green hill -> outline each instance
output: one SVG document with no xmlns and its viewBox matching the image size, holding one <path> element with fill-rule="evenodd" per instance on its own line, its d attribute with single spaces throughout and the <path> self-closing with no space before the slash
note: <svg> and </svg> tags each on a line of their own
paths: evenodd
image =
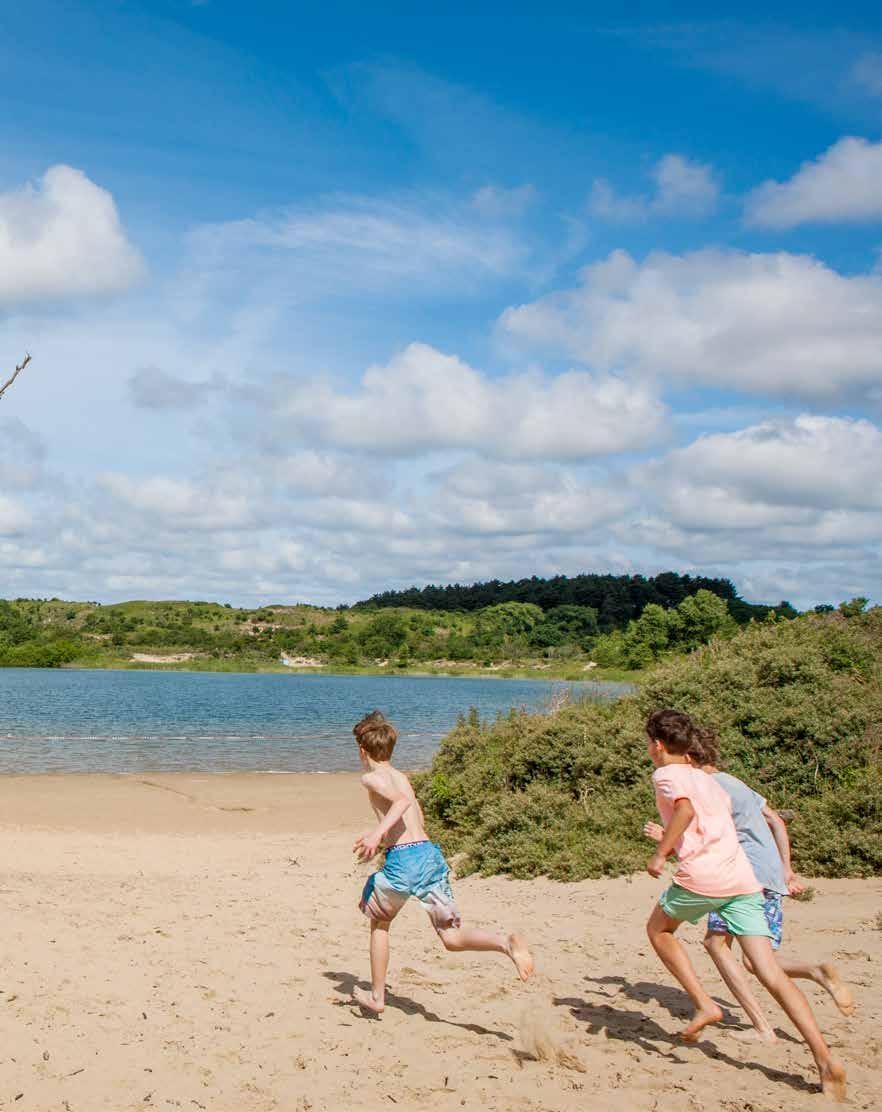
<svg viewBox="0 0 882 1112">
<path fill-rule="evenodd" d="M 306 605 L 268 605 L 255 609 L 238 609 L 212 602 L 134 601 L 111 605 L 36 599 L 0 600 L 0 666 L 138 667 L 249 671 L 284 670 L 283 656 L 297 667 L 385 671 L 400 669 L 446 672 L 553 675 L 572 679 L 585 678 L 595 661 L 611 675 L 620 676 L 643 668 L 664 655 L 690 650 L 713 635 L 731 635 L 737 628 L 738 602 L 703 589 L 685 593 L 678 606 L 668 609 L 649 602 L 637 618 L 604 632 L 596 607 L 564 603 L 545 610 L 530 602 L 509 601 L 474 610 L 457 611 L 399 607 L 325 609 Z"/>
</svg>

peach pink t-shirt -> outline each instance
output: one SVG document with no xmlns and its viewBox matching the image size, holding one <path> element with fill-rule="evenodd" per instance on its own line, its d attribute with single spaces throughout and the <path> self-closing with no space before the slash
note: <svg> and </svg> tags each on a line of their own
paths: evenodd
<svg viewBox="0 0 882 1112">
<path fill-rule="evenodd" d="M 709 775 L 691 765 L 675 764 L 657 768 L 652 776 L 658 810 L 665 827 L 670 822 L 676 800 L 687 798 L 694 809 L 695 815 L 676 847 L 678 867 L 673 881 L 685 889 L 700 895 L 716 898 L 750 894 L 761 890 L 748 859 L 739 843 L 732 816 L 731 800 L 727 792 Z"/>
</svg>

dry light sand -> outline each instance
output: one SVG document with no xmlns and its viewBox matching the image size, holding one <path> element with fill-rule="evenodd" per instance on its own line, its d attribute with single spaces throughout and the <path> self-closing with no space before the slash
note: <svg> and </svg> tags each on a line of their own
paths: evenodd
<svg viewBox="0 0 882 1112">
<path fill-rule="evenodd" d="M 392 932 L 389 1008 L 380 1020 L 364 1019 L 348 1001 L 353 984 L 366 983 L 368 930 L 355 905 L 367 867 L 353 867 L 350 845 L 369 821 L 355 776 L 157 776 L 2 777 L 0 795 L 5 872 L 2 882 L 4 959 L 0 984 L 0 1109 L 80 1112 L 183 1109 L 228 1112 L 375 1109 L 711 1109 L 717 1112 L 759 1112 L 834 1107 L 816 1093 L 811 1058 L 782 1019 L 778 1045 L 746 1044 L 734 1036 L 744 1017 L 733 1007 L 699 1046 L 684 1046 L 673 1036 L 688 1010 L 686 1000 L 652 956 L 642 926 L 662 883 L 646 878 L 573 884 L 466 878 L 455 886 L 463 915 L 477 924 L 517 924 L 535 947 L 536 981 L 522 987 L 504 958 L 444 954 L 418 906 L 407 906 Z M 851 1108 L 882 1108 L 882 935 L 875 920 L 882 907 L 882 881 L 818 881 L 815 902 L 787 904 L 787 952 L 836 960 L 859 1001 L 854 1018 L 843 1018 L 819 988 L 806 986 L 823 1029 L 850 1071 Z M 538 1061 L 526 1055 L 537 1033 L 522 1018 L 530 1008 L 563 1052 L 557 1061 Z M 687 931 L 691 953 L 721 1002 L 732 1003 L 699 945 L 698 928 Z"/>
</svg>

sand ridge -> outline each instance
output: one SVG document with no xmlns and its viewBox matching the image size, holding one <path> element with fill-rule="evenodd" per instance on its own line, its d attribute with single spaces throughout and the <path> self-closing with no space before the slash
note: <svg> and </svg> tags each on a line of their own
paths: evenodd
<svg viewBox="0 0 882 1112">
<path fill-rule="evenodd" d="M 733 1036 L 745 1022 L 702 952 L 698 928 L 686 932 L 693 959 L 725 1011 L 727 1028 L 712 1028 L 696 1047 L 679 1043 L 674 1034 L 690 1006 L 652 954 L 642 927 L 662 883 L 645 877 L 570 884 L 470 877 L 454 884 L 463 915 L 477 924 L 518 927 L 531 939 L 539 969 L 533 982 L 522 986 L 504 957 L 445 954 L 417 906 L 408 906 L 393 929 L 387 1010 L 379 1021 L 363 1018 L 350 1002 L 352 987 L 368 983 L 367 928 L 355 906 L 368 867 L 355 867 L 349 848 L 370 819 L 355 776 L 190 776 L 0 777 L 0 815 L 5 865 L 0 883 L 5 941 L 0 996 L 4 1040 L 0 1060 L 0 1109 L 137 1112 L 159 1109 L 209 1109 L 213 1112 L 330 1112 L 342 1109 L 651 1110 L 670 1106 L 738 1112 L 767 1112 L 829 1106 L 815 1089 L 811 1058 L 783 1017 L 775 1021 L 781 1037 L 775 1046 L 747 1044 Z M 852 1108 L 879 1108 L 882 1088 L 882 935 L 874 920 L 882 905 L 882 881 L 820 881 L 812 904 L 787 902 L 785 945 L 791 953 L 835 960 L 858 998 L 854 1017 L 842 1017 L 821 990 L 804 984 L 826 1036 L 849 1070 Z"/>
</svg>

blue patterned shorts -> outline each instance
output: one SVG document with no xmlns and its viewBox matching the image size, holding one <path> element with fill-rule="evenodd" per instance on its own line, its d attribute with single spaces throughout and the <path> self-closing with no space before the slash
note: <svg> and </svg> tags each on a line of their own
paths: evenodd
<svg viewBox="0 0 882 1112">
<path fill-rule="evenodd" d="M 763 889 L 763 908 L 767 924 L 772 937 L 772 947 L 775 951 L 781 946 L 783 929 L 783 895 L 767 889 Z M 709 912 L 707 923 L 708 933 L 723 934 L 728 933 L 726 925 L 722 918 L 715 912 Z"/>
</svg>

